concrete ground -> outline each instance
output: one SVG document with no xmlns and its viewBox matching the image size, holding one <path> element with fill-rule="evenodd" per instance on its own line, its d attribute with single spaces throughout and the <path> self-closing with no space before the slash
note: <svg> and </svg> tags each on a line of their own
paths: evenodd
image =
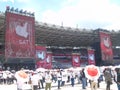
<svg viewBox="0 0 120 90">
<path fill-rule="evenodd" d="M 59 90 L 91 90 L 90 87 L 89 83 L 87 87 L 85 88 L 87 89 L 82 89 L 82 85 L 80 84 L 75 84 L 75 86 L 73 87 L 69 84 L 64 85 L 66 86 L 61 87 L 61 89 Z M 13 85 L 0 85 L 0 90 L 17 90 L 17 88 L 16 84 L 11 84 Z M 100 88 L 96 89 L 99 90 L 107 90 L 105 89 L 106 87 L 106 83 L 104 81 L 100 83 Z M 118 90 L 117 87 L 116 83 L 113 83 L 111 86 L 111 90 Z M 51 90 L 58 90 L 57 87 L 57 83 L 52 83 L 52 87 L 53 86 Z M 44 89 L 37 89 L 40 90 L 46 90 Z"/>
</svg>

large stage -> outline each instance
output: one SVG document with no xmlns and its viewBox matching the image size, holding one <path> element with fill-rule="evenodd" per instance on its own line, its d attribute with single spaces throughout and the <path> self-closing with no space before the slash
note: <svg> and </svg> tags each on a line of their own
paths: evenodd
<svg viewBox="0 0 120 90">
<path fill-rule="evenodd" d="M 114 64 L 113 62 L 114 56 L 116 56 L 120 57 L 120 48 L 115 48 L 120 45 L 120 31 L 112 31 L 100 29 L 91 30 L 87 29 L 76 28 L 53 25 L 36 21 L 34 15 L 30 14 L 26 14 L 22 12 L 11 11 L 11 8 L 7 7 L 5 13 L 0 13 L 0 51 L 1 63 L 2 63 L 6 66 L 9 64 L 15 64 L 16 61 L 19 65 L 23 65 L 27 62 L 28 63 L 32 62 L 35 68 L 37 64 L 43 67 L 51 67 L 49 68 L 56 67 L 54 68 L 61 67 L 69 67 L 74 66 L 87 65 L 91 63 L 90 59 L 94 59 L 92 58 L 94 57 L 95 65 L 101 65 L 102 61 L 111 62 Z M 45 58 L 42 57 L 43 53 L 41 49 L 37 50 L 36 46 L 42 46 L 44 47 L 44 51 L 47 53 Z M 74 63 L 74 53 L 76 54 L 75 59 L 77 55 L 78 61 Z M 51 52 L 50 56 L 51 60 L 51 62 L 47 61 L 49 56 L 50 55 L 46 52 Z M 86 51 L 85 55 L 82 53 L 85 52 L 80 50 L 85 49 Z M 93 50 L 92 54 L 89 50 Z M 94 56 L 91 56 L 91 54 L 94 55 Z M 43 58 L 42 62 L 41 58 Z M 26 60 L 27 58 L 28 62 Z"/>
</svg>

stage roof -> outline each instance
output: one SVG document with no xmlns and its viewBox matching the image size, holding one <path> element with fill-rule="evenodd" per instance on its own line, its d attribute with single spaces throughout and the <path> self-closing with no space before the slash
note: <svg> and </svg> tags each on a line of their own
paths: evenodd
<svg viewBox="0 0 120 90">
<path fill-rule="evenodd" d="M 74 28 L 61 26 L 48 24 L 46 23 L 36 21 L 35 24 L 35 40 L 37 45 L 44 45 L 48 47 L 77 47 L 90 47 L 93 43 L 98 42 L 99 42 L 99 35 L 98 33 L 99 31 L 103 31 L 107 32 L 109 31 L 101 29 L 92 30 L 86 29 Z M 5 30 L 6 26 L 5 21 L 5 15 L 4 13 L 0 13 L 0 44 L 4 45 L 5 37 Z M 120 31 L 114 31 L 114 30 L 109 32 L 110 33 L 112 42 L 113 47 L 114 46 L 120 46 Z"/>
</svg>

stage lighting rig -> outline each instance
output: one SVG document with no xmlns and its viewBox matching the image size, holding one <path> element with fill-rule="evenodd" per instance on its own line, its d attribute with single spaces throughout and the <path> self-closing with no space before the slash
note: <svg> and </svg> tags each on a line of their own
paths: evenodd
<svg viewBox="0 0 120 90">
<path fill-rule="evenodd" d="M 14 11 L 14 7 L 13 7 L 9 10 L 13 12 Z"/>
<path fill-rule="evenodd" d="M 34 12 L 30 13 L 32 12 L 27 12 L 27 10 L 23 11 L 23 9 L 19 10 L 18 8 L 14 9 L 14 7 L 10 8 L 8 5 L 6 8 L 7 13 L 8 12 L 10 12 L 23 15 L 34 17 Z"/>
<path fill-rule="evenodd" d="M 23 13 L 26 15 L 27 13 L 26 9 Z"/>
<path fill-rule="evenodd" d="M 32 15 L 30 16 L 34 16 L 34 12 L 30 14 Z"/>
<path fill-rule="evenodd" d="M 9 11 L 10 9 L 10 7 L 8 6 L 6 6 L 6 10 Z"/>
<path fill-rule="evenodd" d="M 15 11 L 16 12 L 18 13 L 18 8 L 16 8 Z"/>
<path fill-rule="evenodd" d="M 21 14 L 23 14 L 23 9 L 22 9 L 18 12 Z"/>
<path fill-rule="evenodd" d="M 30 16 L 31 12 L 27 12 L 26 15 L 29 16 Z"/>
</svg>

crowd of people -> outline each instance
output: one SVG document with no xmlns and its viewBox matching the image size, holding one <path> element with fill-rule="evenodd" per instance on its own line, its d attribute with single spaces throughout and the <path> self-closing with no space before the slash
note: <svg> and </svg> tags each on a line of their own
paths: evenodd
<svg viewBox="0 0 120 90">
<path fill-rule="evenodd" d="M 85 67 L 83 67 L 79 69 L 55 69 L 47 70 L 49 69 L 40 70 L 42 69 L 30 70 L 26 69 L 28 70 L 22 68 L 22 69 L 18 71 L 12 70 L 8 70 L 0 71 L 0 84 L 9 84 L 7 85 L 13 84 L 17 84 L 17 90 L 36 90 L 40 89 L 51 90 L 52 86 L 52 84 L 56 83 L 58 89 L 59 89 L 68 83 L 72 86 L 73 88 L 77 81 L 77 84 L 82 84 L 82 89 L 86 89 L 86 88 L 90 83 L 91 90 L 96 90 L 100 87 L 100 83 L 103 81 L 107 82 L 106 83 L 106 90 L 111 90 L 110 87 L 114 81 L 117 84 L 118 90 L 120 90 L 120 68 L 114 68 L 114 69 L 109 67 L 101 68 L 100 69 L 100 75 L 96 80 L 96 78 L 91 79 L 87 78 L 85 71 Z"/>
</svg>

